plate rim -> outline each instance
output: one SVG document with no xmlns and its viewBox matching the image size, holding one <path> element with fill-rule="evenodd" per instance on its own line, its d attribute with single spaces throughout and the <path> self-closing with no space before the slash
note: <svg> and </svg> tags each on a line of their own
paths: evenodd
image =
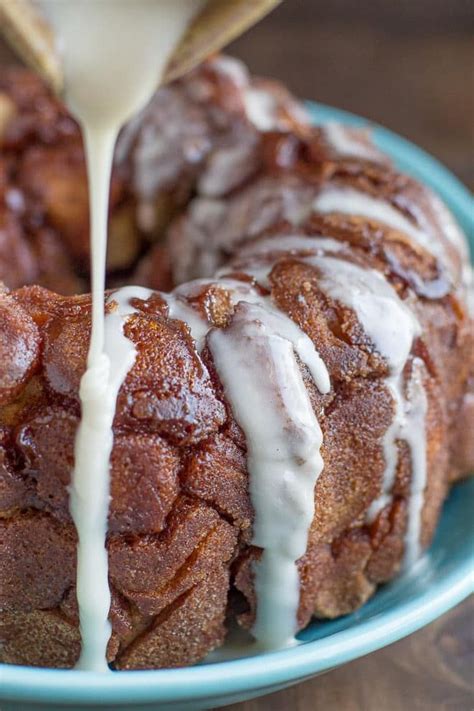
<svg viewBox="0 0 474 711">
<path fill-rule="evenodd" d="M 138 703 L 197 701 L 252 690 L 257 690 L 290 683 L 336 667 L 388 645 L 420 629 L 462 601 L 474 590 L 473 557 L 467 556 L 434 590 L 430 586 L 420 595 L 359 623 L 357 635 L 352 627 L 290 649 L 270 653 L 260 656 L 179 669 L 117 672 L 109 675 L 95 673 L 0 664 L 1 699 L 7 701 L 27 701 L 90 705 L 115 704 L 119 707 Z M 432 187 L 445 200 L 472 240 L 474 236 L 474 208 L 470 190 L 433 156 L 401 136 L 363 117 L 323 104 L 307 102 L 314 124 L 336 121 L 355 126 L 366 126 L 372 130 L 375 142 L 407 171 Z"/>
</svg>

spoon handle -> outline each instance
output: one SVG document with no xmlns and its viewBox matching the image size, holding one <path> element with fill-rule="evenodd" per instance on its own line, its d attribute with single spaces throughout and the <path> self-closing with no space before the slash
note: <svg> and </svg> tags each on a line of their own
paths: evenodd
<svg viewBox="0 0 474 711">
<path fill-rule="evenodd" d="M 164 74 L 163 83 L 176 79 L 194 67 L 208 55 L 219 50 L 242 33 L 278 5 L 283 0 L 208 0 L 201 12 L 197 15 L 173 53 Z M 40 74 L 56 93 L 60 94 L 63 87 L 63 75 L 60 57 L 55 48 L 55 39 L 51 28 L 36 5 L 30 0 L 0 0 L 0 32 L 24 62 Z"/>
<path fill-rule="evenodd" d="M 0 32 L 11 46 L 25 63 L 40 74 L 55 91 L 59 93 L 62 87 L 62 72 L 59 58 L 55 50 L 53 33 L 50 27 L 36 6 L 29 0 L 0 0 Z"/>
<path fill-rule="evenodd" d="M 184 74 L 198 64 L 212 53 L 217 52 L 255 24 L 283 0 L 217 0 L 208 0 L 204 8 L 196 17 L 181 40 L 170 59 L 164 78 L 165 83 L 175 79 Z"/>
</svg>

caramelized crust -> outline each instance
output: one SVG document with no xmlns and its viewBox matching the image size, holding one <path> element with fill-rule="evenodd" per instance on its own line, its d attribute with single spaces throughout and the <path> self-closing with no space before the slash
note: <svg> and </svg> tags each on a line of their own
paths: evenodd
<svg viewBox="0 0 474 711">
<path fill-rule="evenodd" d="M 123 272 L 137 269 L 132 281 L 160 288 L 170 287 L 169 273 L 158 258 L 139 262 L 150 242 L 161 242 L 168 226 L 178 211 L 182 210 L 196 189 L 210 195 L 222 194 L 238 186 L 258 171 L 261 159 L 260 129 L 248 114 L 243 98 L 245 90 L 265 90 L 274 104 L 274 122 L 283 130 L 288 131 L 306 121 L 305 113 L 287 91 L 275 82 L 260 82 L 251 78 L 243 65 L 227 58 L 214 58 L 192 73 L 188 77 L 160 90 L 145 110 L 125 128 L 118 142 L 111 184 L 108 257 L 110 283 L 123 279 Z M 81 134 L 78 126 L 65 109 L 36 76 L 23 69 L 13 68 L 3 71 L 0 83 L 0 279 L 10 288 L 36 283 L 68 295 L 86 290 L 89 258 L 89 218 L 86 174 Z"/>
<path fill-rule="evenodd" d="M 393 420 L 395 404 L 386 382 L 389 367 L 352 310 L 328 294 L 319 268 L 304 261 L 317 240 L 330 238 L 337 258 L 382 274 L 401 299 L 412 308 L 422 327 L 402 374 L 406 389 L 417 359 L 427 400 L 427 477 L 421 520 L 421 544 L 428 547 L 451 482 L 468 473 L 474 462 L 470 436 L 474 422 L 472 387 L 474 333 L 461 274 L 467 256 L 461 239 L 453 237 L 446 217 L 428 191 L 394 170 L 362 133 L 349 134 L 361 156 L 342 155 L 323 129 L 310 129 L 299 106 L 280 88 L 230 72 L 221 58 L 157 95 L 150 109 L 121 137 L 111 214 L 140 202 L 139 232 L 157 237 L 178 208 L 165 243 L 152 248 L 139 267 L 144 282 L 160 287 L 162 275 L 153 265 L 166 254 L 177 281 L 209 273 L 222 264 L 226 275 L 255 284 L 310 337 L 330 373 L 331 391 L 322 396 L 301 363 L 305 383 L 322 431 L 324 468 L 315 488 L 315 511 L 305 555 L 298 562 L 301 587 L 298 625 L 303 628 L 313 615 L 329 619 L 355 610 L 399 571 L 403 554 L 413 470 L 409 448 L 400 440 L 392 497 L 372 520 L 367 513 L 380 494 L 385 466 L 383 439 Z M 112 597 L 109 660 L 116 669 L 172 667 L 196 662 L 223 642 L 228 618 L 250 628 L 256 615 L 253 564 L 262 553 L 251 544 L 254 515 L 249 495 L 246 441 L 227 401 L 208 346 L 200 354 L 185 322 L 170 318 L 167 303 L 158 292 L 145 301 L 137 299 L 124 333 L 136 346 L 138 356 L 118 395 L 111 466 L 111 501 L 107 544 Z M 0 293 L 0 514 L 1 540 L 0 617 L 3 661 L 44 666 L 71 667 L 79 655 L 78 613 L 75 598 L 75 531 L 69 514 L 67 490 L 73 466 L 74 437 L 80 413 L 78 387 L 85 368 L 91 317 L 89 296 L 61 296 L 37 285 Z M 3 78 L 0 88 L 11 102 L 3 134 L 7 163 L 5 196 L 19 190 L 27 207 L 4 209 L 8 239 L 31 256 L 20 259 L 10 286 L 48 278 L 37 260 L 39 235 L 50 235 L 52 245 L 60 232 L 66 260 L 86 258 L 87 203 L 77 126 L 27 72 L 18 80 Z M 356 190 L 391 206 L 415 229 L 425 230 L 444 253 L 440 259 L 405 231 L 359 215 L 315 211 L 314 200 L 331 188 Z M 226 329 L 235 311 L 227 281 L 216 279 L 194 285 L 183 298 L 215 328 Z M 268 90 L 274 102 L 271 126 L 259 130 L 244 112 L 246 92 Z M 148 145 L 139 130 L 146 122 L 153 136 L 166 125 L 166 156 L 158 152 L 158 163 L 144 166 L 140 157 Z M 186 116 L 186 142 L 172 120 L 173 110 Z M 288 235 L 299 240 L 296 248 L 278 246 Z M 137 185 L 150 173 L 154 185 Z M 268 272 L 267 281 L 256 275 L 255 267 Z"/>
</svg>

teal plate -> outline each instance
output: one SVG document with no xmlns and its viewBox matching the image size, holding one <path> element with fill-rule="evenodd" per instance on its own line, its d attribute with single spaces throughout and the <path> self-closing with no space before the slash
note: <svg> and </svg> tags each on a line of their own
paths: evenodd
<svg viewBox="0 0 474 711">
<path fill-rule="evenodd" d="M 474 588 L 473 505 L 474 479 L 457 485 L 446 502 L 434 542 L 415 568 L 380 589 L 374 597 L 356 613 L 330 622 L 314 622 L 300 635 L 301 645 L 290 649 L 242 659 L 182 669 L 139 672 L 119 672 L 107 675 L 85 672 L 67 671 L 0 665 L 0 696 L 2 711 L 58 710 L 79 711 L 94 709 L 140 711 L 212 708 L 264 695 L 324 672 L 390 644 L 426 625 L 468 596 Z M 373 126 L 363 119 L 329 107 L 309 104 L 316 124 L 334 120 L 353 125 L 371 126 L 377 145 L 392 157 L 400 168 L 434 188 L 450 207 L 474 245 L 474 206 L 469 191 L 436 160 L 406 140 L 378 126 Z"/>
</svg>

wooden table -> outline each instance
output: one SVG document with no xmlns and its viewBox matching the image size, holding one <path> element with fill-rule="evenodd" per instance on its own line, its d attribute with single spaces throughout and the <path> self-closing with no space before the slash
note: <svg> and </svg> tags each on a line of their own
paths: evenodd
<svg viewBox="0 0 474 711">
<path fill-rule="evenodd" d="M 474 96 L 473 77 L 474 47 L 471 41 L 474 19 L 470 0 L 406 0 L 374 2 L 370 0 L 289 0 L 230 48 L 232 53 L 245 59 L 253 72 L 281 79 L 298 95 L 331 104 L 368 117 L 404 135 L 438 157 L 468 185 L 474 189 Z M 414 711 L 471 711 L 474 705 L 473 602 L 466 602 L 425 629 L 394 645 L 318 678 L 269 697 L 230 707 L 234 711 Z M 8 51 L 0 46 L 0 63 L 13 60 Z"/>
<path fill-rule="evenodd" d="M 282 692 L 241 704 L 225 707 L 227 711 L 448 711 L 472 711 L 474 704 L 474 637 L 473 633 L 474 601 L 468 600 L 424 629 L 397 643 L 326 674 Z"/>
</svg>

